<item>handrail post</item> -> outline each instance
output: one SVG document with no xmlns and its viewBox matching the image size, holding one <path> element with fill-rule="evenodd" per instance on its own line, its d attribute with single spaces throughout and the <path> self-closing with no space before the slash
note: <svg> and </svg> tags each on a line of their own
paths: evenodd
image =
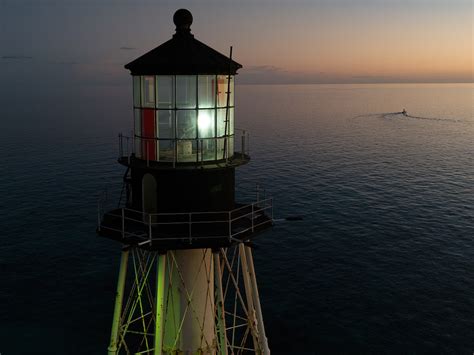
<svg viewBox="0 0 474 355">
<path fill-rule="evenodd" d="M 152 219 L 151 214 L 148 214 L 148 222 L 149 232 L 149 236 L 150 246 L 152 242 L 152 225 L 151 223 Z"/>
<path fill-rule="evenodd" d="M 122 219 L 122 239 L 125 239 L 125 215 L 124 208 L 121 209 Z"/>
<path fill-rule="evenodd" d="M 241 138 L 241 147 L 242 155 L 245 155 L 245 131 L 243 131 Z"/>
<path fill-rule="evenodd" d="M 189 243 L 192 244 L 192 213 L 189 213 L 188 216 L 188 223 L 189 239 Z"/>
</svg>

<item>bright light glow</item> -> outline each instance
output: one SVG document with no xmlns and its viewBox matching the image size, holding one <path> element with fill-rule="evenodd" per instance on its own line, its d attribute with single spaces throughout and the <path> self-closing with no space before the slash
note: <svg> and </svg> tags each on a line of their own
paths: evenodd
<svg viewBox="0 0 474 355">
<path fill-rule="evenodd" d="M 200 112 L 198 116 L 198 128 L 201 132 L 205 132 L 206 130 L 210 128 L 211 122 L 211 118 L 208 114 L 204 112 Z"/>
</svg>

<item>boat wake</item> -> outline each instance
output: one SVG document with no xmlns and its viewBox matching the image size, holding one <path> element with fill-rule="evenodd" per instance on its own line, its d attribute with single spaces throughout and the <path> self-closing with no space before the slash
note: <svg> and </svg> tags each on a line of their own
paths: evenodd
<svg viewBox="0 0 474 355">
<path fill-rule="evenodd" d="M 388 119 L 409 119 L 426 120 L 434 121 L 457 122 L 461 122 L 460 120 L 447 118 L 432 117 L 428 117 L 416 116 L 410 115 L 403 111 L 399 112 L 379 113 L 359 115 L 352 118 L 354 119 L 359 118 L 367 118 L 372 117 Z"/>
</svg>

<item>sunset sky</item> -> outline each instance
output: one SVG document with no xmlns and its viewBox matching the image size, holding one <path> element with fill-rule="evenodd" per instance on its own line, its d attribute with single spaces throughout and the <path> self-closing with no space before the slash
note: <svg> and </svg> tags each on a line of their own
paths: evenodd
<svg viewBox="0 0 474 355">
<path fill-rule="evenodd" d="M 2 66 L 0 78 L 8 78 L 20 69 L 59 75 L 57 68 L 61 66 L 60 72 L 100 81 L 121 82 L 126 75 L 123 65 L 170 38 L 174 31 L 172 15 L 179 8 L 188 8 L 195 18 L 191 29 L 197 39 L 226 54 L 231 44 L 234 49 L 234 58 L 244 66 L 238 81 L 245 83 L 432 82 L 473 82 L 473 2 L 469 0 L 303 0 L 234 1 L 230 0 L 208 1 L 45 1 L 1 0 L 0 5 L 0 54 Z"/>
</svg>

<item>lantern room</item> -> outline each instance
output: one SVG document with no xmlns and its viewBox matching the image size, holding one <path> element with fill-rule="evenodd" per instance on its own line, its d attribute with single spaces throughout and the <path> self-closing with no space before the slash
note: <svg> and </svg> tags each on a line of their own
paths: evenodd
<svg viewBox="0 0 474 355">
<path fill-rule="evenodd" d="M 133 84 L 134 133 L 131 141 L 134 157 L 155 165 L 208 165 L 224 161 L 245 160 L 245 133 L 236 135 L 234 124 L 234 77 L 241 65 L 197 40 L 191 35 L 192 14 L 185 9 L 176 11 L 173 19 L 176 26 L 176 32 L 171 39 L 125 66 L 131 72 Z M 240 149 L 239 155 L 234 153 L 237 144 Z"/>
</svg>

